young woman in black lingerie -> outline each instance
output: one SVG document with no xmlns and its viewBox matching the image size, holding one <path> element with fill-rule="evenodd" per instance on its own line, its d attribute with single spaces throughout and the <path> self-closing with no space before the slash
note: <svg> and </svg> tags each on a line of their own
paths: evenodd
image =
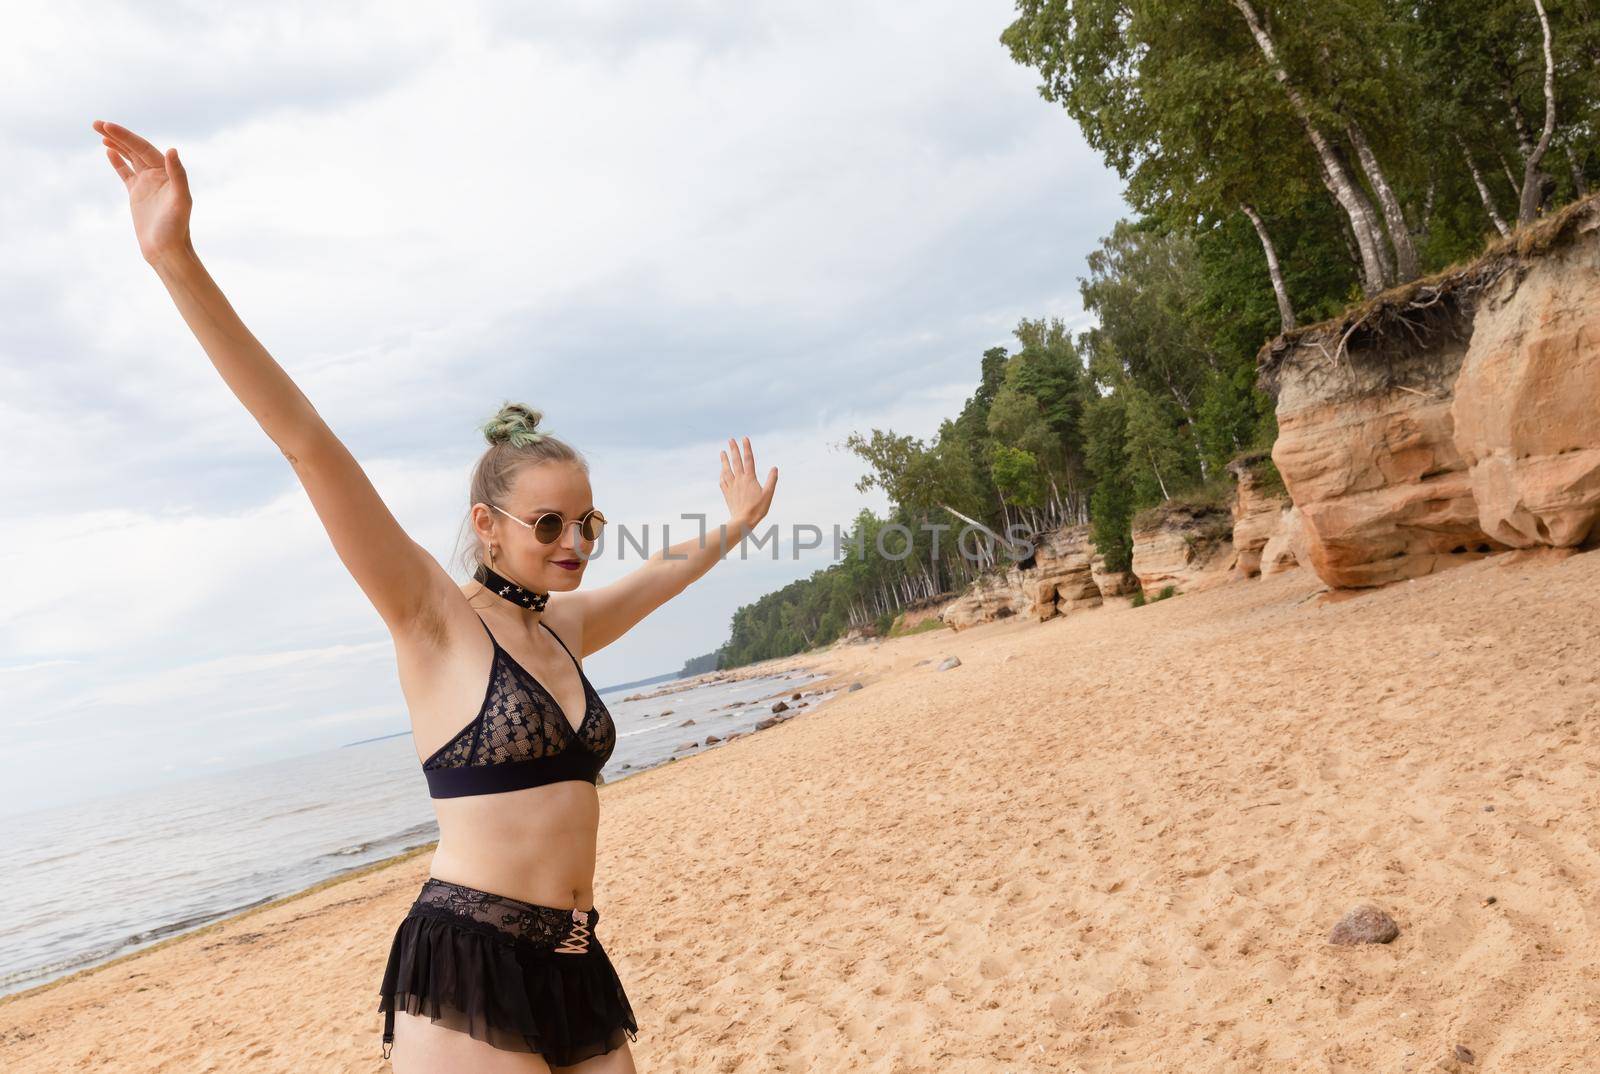
<svg viewBox="0 0 1600 1074">
<path fill-rule="evenodd" d="M 601 771 L 616 741 L 615 723 L 581 668 L 581 658 L 609 645 L 711 568 L 766 516 L 776 487 L 776 467 L 761 484 L 748 437 L 722 452 L 721 488 L 730 514 L 723 527 L 670 547 L 610 586 L 578 592 L 586 562 L 606 520 L 592 502 L 586 462 L 570 446 L 538 429 L 539 412 L 508 403 L 483 429 L 490 444 L 472 473 L 468 561 L 474 580 L 460 585 L 400 528 L 357 463 L 278 364 L 245 327 L 197 257 L 188 232 L 192 198 L 177 150 L 160 151 L 124 126 L 96 120 L 110 163 L 127 187 L 138 245 L 225 382 L 291 463 L 343 562 L 390 630 L 420 761 L 441 829 L 428 877 L 394 933 L 379 991 L 383 1051 L 399 1074 L 442 1072 L 632 1074 L 637 1022 L 617 973 L 599 941 L 593 895 Z"/>
</svg>

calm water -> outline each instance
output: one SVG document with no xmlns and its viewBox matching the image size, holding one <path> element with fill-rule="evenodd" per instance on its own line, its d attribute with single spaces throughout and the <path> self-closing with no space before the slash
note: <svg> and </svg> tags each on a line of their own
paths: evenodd
<svg viewBox="0 0 1600 1074">
<path fill-rule="evenodd" d="M 436 839 L 438 831 L 411 735 L 405 734 L 8 818 L 0 864 L 11 881 L 0 887 L 0 996 L 27 989 Z M 770 712 L 767 703 L 724 709 L 732 701 L 756 701 L 790 687 L 798 691 L 818 676 L 796 674 L 709 685 L 633 702 L 620 697 L 670 687 L 670 682 L 602 692 L 618 727 L 618 743 L 603 773 L 607 783 L 664 762 L 682 742 L 749 729 Z M 813 707 L 828 695 L 805 698 Z"/>
</svg>

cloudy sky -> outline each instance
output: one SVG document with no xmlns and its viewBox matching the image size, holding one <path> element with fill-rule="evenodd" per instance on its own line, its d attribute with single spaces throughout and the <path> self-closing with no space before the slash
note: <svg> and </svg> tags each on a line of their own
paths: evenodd
<svg viewBox="0 0 1600 1074">
<path fill-rule="evenodd" d="M 718 451 L 728 437 L 751 436 L 760 472 L 781 470 L 769 524 L 832 526 L 884 501 L 853 490 L 862 469 L 840 446 L 849 432 L 879 427 L 929 438 L 972 390 L 982 349 L 1007 342 L 1020 317 L 1058 316 L 1083 327 L 1077 284 L 1086 254 L 1123 211 L 1115 178 L 997 40 L 1014 13 L 1006 0 L 701 3 L 685 0 L 541 4 L 58 4 L 11 17 L 0 55 L 10 91 L 0 102 L 0 492 L 0 812 L 10 812 L 406 730 L 389 634 L 339 561 L 288 464 L 218 376 L 135 245 L 124 191 L 90 122 L 111 119 L 183 154 L 194 195 L 194 246 L 237 311 L 359 459 L 402 526 L 443 562 L 455 548 L 483 423 L 505 399 L 526 402 L 589 458 L 596 501 L 612 520 L 655 533 L 687 511 L 723 518 Z M 830 562 L 830 548 L 795 556 L 786 542 L 777 558 L 729 559 L 584 667 L 600 687 L 667 672 L 724 642 L 734 608 Z M 612 553 L 590 565 L 586 584 L 603 584 L 640 565 Z"/>
</svg>

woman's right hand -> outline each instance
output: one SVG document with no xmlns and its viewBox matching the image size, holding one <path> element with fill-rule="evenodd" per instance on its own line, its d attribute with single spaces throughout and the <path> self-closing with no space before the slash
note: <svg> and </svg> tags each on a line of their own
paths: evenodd
<svg viewBox="0 0 1600 1074">
<path fill-rule="evenodd" d="M 186 173 L 174 148 L 164 154 L 135 133 L 114 123 L 97 120 L 92 125 L 106 143 L 108 159 L 127 187 L 136 235 L 144 259 L 153 265 L 167 255 L 190 248 L 189 222 L 192 205 Z"/>
</svg>

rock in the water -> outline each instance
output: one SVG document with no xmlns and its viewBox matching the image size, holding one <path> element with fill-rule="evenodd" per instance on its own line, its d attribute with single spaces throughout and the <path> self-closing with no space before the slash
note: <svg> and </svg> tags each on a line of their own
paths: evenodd
<svg viewBox="0 0 1600 1074">
<path fill-rule="evenodd" d="M 696 721 L 692 718 L 690 718 L 680 723 L 680 727 L 684 727 L 694 725 Z"/>
<path fill-rule="evenodd" d="M 935 670 L 946 670 L 961 666 L 961 662 L 958 657 L 950 656 L 941 661 Z"/>
<path fill-rule="evenodd" d="M 852 692 L 863 688 L 862 684 L 858 682 L 852 682 L 847 689 L 846 692 Z"/>
<path fill-rule="evenodd" d="M 691 740 L 691 741 L 681 744 L 676 748 L 674 752 L 681 752 L 697 748 L 700 745 L 698 741 Z"/>
<path fill-rule="evenodd" d="M 774 713 L 779 713 L 787 710 L 789 706 L 784 701 L 780 700 L 772 705 L 771 710 Z"/>
<path fill-rule="evenodd" d="M 769 717 L 761 720 L 756 723 L 754 729 L 758 731 L 767 729 L 781 722 L 777 717 Z"/>
<path fill-rule="evenodd" d="M 705 738 L 704 743 L 706 745 L 712 745 L 722 740 L 717 735 L 710 735 Z"/>
<path fill-rule="evenodd" d="M 802 696 L 801 692 L 796 692 L 791 695 L 790 700 L 799 700 Z"/>
<path fill-rule="evenodd" d="M 1349 912 L 1336 924 L 1329 937 L 1328 943 L 1339 945 L 1356 945 L 1374 943 L 1389 943 L 1399 935 L 1398 926 L 1388 914 L 1374 906 L 1367 904 L 1357 907 Z"/>
</svg>

